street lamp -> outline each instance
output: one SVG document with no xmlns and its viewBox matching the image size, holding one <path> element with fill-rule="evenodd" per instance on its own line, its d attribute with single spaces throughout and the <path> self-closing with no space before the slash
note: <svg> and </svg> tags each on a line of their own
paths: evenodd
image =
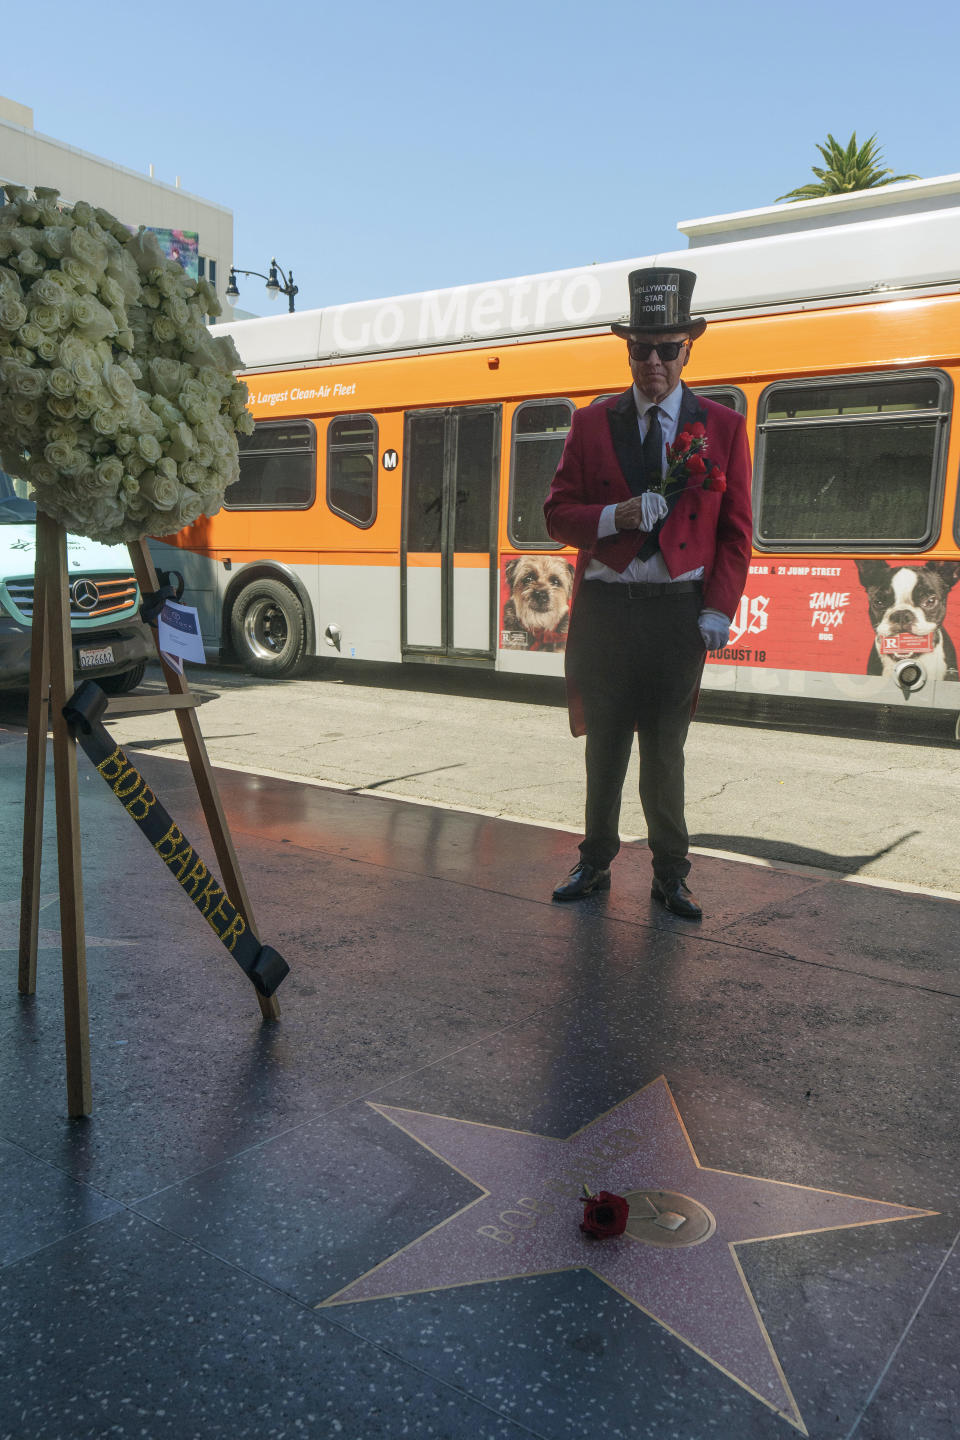
<svg viewBox="0 0 960 1440">
<path fill-rule="evenodd" d="M 281 294 L 286 295 L 289 301 L 289 312 L 293 313 L 295 309 L 294 298 L 299 289 L 293 282 L 292 270 L 289 274 L 272 257 L 268 276 L 262 273 L 231 266 L 228 284 L 225 291 L 225 297 L 232 307 L 239 298 L 239 291 L 236 280 L 237 273 L 249 276 L 257 276 L 266 280 L 266 291 L 271 301 L 277 300 Z M 283 283 L 278 277 L 278 271 Z"/>
</svg>

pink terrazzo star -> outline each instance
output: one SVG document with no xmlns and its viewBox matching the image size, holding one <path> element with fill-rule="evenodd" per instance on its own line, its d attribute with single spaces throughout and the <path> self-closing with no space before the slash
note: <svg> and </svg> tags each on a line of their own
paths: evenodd
<svg viewBox="0 0 960 1440">
<path fill-rule="evenodd" d="M 801 1431 L 807 1432 L 737 1258 L 737 1245 L 793 1235 L 915 1218 L 936 1213 L 843 1194 L 700 1167 L 665 1079 L 661 1077 L 564 1141 L 380 1104 L 372 1107 L 486 1192 L 477 1200 L 322 1303 L 341 1304 L 579 1268 L 588 1269 Z M 685 1222 L 705 1237 L 686 1244 L 676 1214 L 664 1220 L 653 1244 L 627 1235 L 596 1242 L 579 1231 L 582 1185 L 626 1195 L 647 1189 L 689 1198 L 714 1226 Z M 635 1200 L 631 1213 L 656 1215 L 656 1208 Z"/>
</svg>

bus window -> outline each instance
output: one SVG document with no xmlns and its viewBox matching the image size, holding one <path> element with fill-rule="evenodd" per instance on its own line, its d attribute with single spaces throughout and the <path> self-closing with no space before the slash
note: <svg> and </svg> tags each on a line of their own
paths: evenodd
<svg viewBox="0 0 960 1440">
<path fill-rule="evenodd" d="M 938 370 L 908 375 L 778 383 L 769 387 L 759 399 L 756 525 L 758 544 L 771 549 L 853 545 L 880 548 L 922 548 L 933 540 L 941 492 L 951 398 L 950 381 Z"/>
<path fill-rule="evenodd" d="M 562 453 L 564 441 L 569 428 L 574 407 L 568 399 L 530 401 L 518 406 L 514 416 L 508 535 L 511 543 L 517 549 L 558 548 L 547 533 L 543 513 L 543 505 Z"/>
<path fill-rule="evenodd" d="M 494 490 L 493 477 L 499 442 L 500 417 L 488 410 L 464 408 L 458 416 L 456 451 L 456 487 L 453 544 L 457 553 L 489 553 L 491 548 L 492 503 Z"/>
<path fill-rule="evenodd" d="M 695 395 L 711 400 L 733 410 L 741 415 L 746 415 L 746 400 L 742 391 L 730 386 L 691 387 Z"/>
<path fill-rule="evenodd" d="M 443 510 L 445 437 L 445 415 L 442 410 L 414 417 L 416 423 L 411 426 L 410 416 L 407 421 L 408 433 L 405 448 L 405 485 L 407 505 L 406 534 L 406 550 L 415 553 L 439 553 L 441 545 Z"/>
<path fill-rule="evenodd" d="M 371 415 L 357 414 L 338 417 L 329 423 L 327 449 L 327 503 L 331 510 L 361 528 L 369 528 L 376 518 L 376 464 L 378 444 L 378 426 Z"/>
<path fill-rule="evenodd" d="M 239 437 L 240 478 L 226 490 L 224 509 L 307 509 L 315 499 L 316 445 L 314 424 L 308 420 L 257 422 L 253 435 Z"/>
</svg>

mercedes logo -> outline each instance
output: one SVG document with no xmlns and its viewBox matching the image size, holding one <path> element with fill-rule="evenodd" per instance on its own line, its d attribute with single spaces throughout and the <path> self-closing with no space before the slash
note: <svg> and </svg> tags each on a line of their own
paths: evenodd
<svg viewBox="0 0 960 1440">
<path fill-rule="evenodd" d="M 91 580 L 87 578 L 78 578 L 72 583 L 70 591 L 73 602 L 78 609 L 87 612 L 93 611 L 97 607 L 100 597 L 97 585 Z"/>
</svg>

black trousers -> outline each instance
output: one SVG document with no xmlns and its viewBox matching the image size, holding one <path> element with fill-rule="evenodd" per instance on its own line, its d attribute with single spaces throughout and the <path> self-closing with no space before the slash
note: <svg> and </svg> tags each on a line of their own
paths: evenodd
<svg viewBox="0 0 960 1440">
<path fill-rule="evenodd" d="M 581 694 L 585 718 L 587 783 L 585 837 L 579 848 L 584 861 L 604 869 L 618 852 L 621 797 L 636 731 L 640 758 L 639 793 L 646 822 L 654 872 L 662 881 L 683 878 L 689 873 L 688 834 L 684 818 L 684 746 L 706 650 L 696 622 L 703 604 L 700 582 L 682 582 L 666 586 L 585 581 L 579 589 L 567 652 L 567 670 Z"/>
</svg>

